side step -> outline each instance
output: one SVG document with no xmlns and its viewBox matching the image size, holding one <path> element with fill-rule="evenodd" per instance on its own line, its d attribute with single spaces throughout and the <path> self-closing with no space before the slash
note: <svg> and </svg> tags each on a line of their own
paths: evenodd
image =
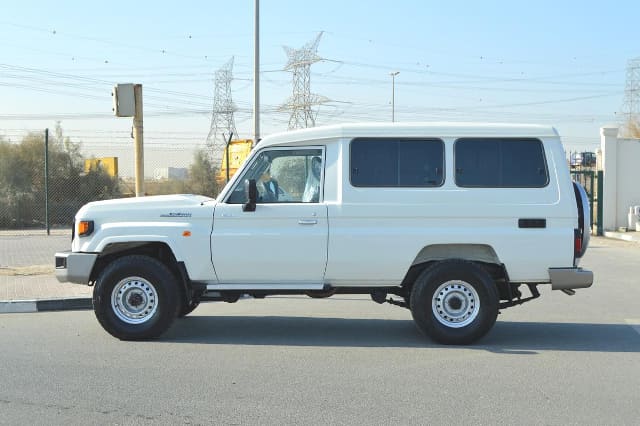
<svg viewBox="0 0 640 426">
<path fill-rule="evenodd" d="M 277 283 L 269 284 L 255 284 L 235 283 L 233 284 L 207 284 L 206 289 L 208 291 L 238 291 L 242 292 L 251 291 L 270 291 L 274 290 L 279 291 L 298 291 L 302 292 L 312 290 L 325 290 L 325 283 L 289 283 L 281 284 Z"/>
</svg>

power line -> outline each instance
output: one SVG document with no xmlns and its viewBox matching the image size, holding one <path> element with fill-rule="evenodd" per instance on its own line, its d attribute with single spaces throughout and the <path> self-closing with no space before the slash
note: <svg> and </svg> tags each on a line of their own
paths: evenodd
<svg viewBox="0 0 640 426">
<path fill-rule="evenodd" d="M 104 39 L 96 37 L 86 36 L 64 32 L 61 32 L 56 29 L 48 29 L 26 25 L 12 23 L 10 22 L 0 22 L 2 24 L 35 31 L 44 32 L 54 36 L 60 36 L 80 40 L 90 41 L 111 46 L 115 46 L 128 49 L 178 57 L 188 59 L 197 59 L 202 60 L 209 57 L 208 55 L 196 56 L 177 53 L 165 48 L 152 48 L 124 43 L 112 40 Z"/>
</svg>

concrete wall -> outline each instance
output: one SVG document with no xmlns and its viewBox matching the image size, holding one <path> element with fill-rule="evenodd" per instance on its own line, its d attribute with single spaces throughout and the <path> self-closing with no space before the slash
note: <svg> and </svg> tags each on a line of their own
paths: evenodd
<svg viewBox="0 0 640 426">
<path fill-rule="evenodd" d="M 618 127 L 611 126 L 601 128 L 602 171 L 604 176 L 603 195 L 603 226 L 605 231 L 613 231 L 623 226 L 628 226 L 628 220 L 629 206 L 640 205 L 640 139 L 618 139 Z"/>
<path fill-rule="evenodd" d="M 636 139 L 618 139 L 618 147 L 617 151 L 618 155 L 617 180 L 618 185 L 617 196 L 618 209 L 617 210 L 617 222 L 618 226 L 626 226 L 628 221 L 629 206 L 636 205 L 640 205 L 640 140 Z"/>
</svg>

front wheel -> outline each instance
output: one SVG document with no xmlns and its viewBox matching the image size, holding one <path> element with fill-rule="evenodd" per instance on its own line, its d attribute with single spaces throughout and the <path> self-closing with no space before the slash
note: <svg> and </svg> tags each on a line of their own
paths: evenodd
<svg viewBox="0 0 640 426">
<path fill-rule="evenodd" d="M 204 292 L 193 292 L 192 297 L 188 300 L 184 300 L 179 309 L 177 317 L 179 318 L 183 318 L 189 314 L 199 306 L 201 301 L 201 297 Z"/>
<path fill-rule="evenodd" d="M 123 340 L 144 340 L 158 337 L 170 327 L 178 312 L 179 290 L 176 278 L 166 266 L 154 258 L 140 255 L 133 255 L 120 258 L 109 264 L 100 274 L 94 287 L 93 298 L 94 313 L 105 330 L 113 336 Z"/>
<path fill-rule="evenodd" d="M 491 329 L 497 319 L 499 303 L 499 297 L 495 283 L 486 271 L 476 264 L 467 261 L 454 259 L 440 262 L 425 270 L 414 283 L 410 298 L 410 308 L 415 322 L 420 330 L 438 342 L 446 344 L 470 344 L 482 337 Z"/>
</svg>

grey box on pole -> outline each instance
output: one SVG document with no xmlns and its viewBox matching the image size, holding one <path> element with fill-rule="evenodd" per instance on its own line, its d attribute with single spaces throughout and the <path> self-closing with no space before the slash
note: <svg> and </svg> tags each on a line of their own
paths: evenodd
<svg viewBox="0 0 640 426">
<path fill-rule="evenodd" d="M 115 84 L 112 94 L 113 100 L 113 111 L 117 117 L 131 117 L 135 115 L 135 105 L 134 84 Z"/>
</svg>

